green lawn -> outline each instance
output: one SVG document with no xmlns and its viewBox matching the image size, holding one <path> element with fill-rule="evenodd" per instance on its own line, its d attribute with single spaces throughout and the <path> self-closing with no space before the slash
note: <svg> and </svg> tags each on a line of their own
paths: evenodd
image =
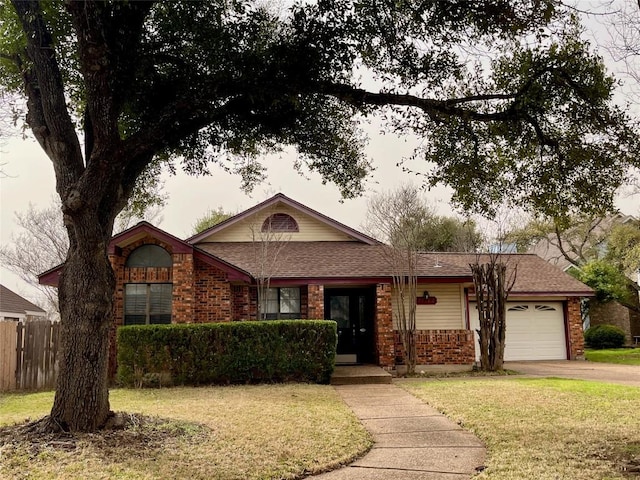
<svg viewBox="0 0 640 480">
<path fill-rule="evenodd" d="M 468 379 L 401 383 L 402 386 L 479 436 L 485 443 L 488 450 L 487 469 L 476 478 L 503 480 L 552 479 L 593 480 L 630 478 L 624 476 L 624 469 L 640 467 L 640 388 L 576 380 L 550 379 Z"/>
<path fill-rule="evenodd" d="M 619 349 L 615 349 L 593 350 L 587 349 L 585 353 L 586 360 L 596 362 L 633 365 L 640 365 L 640 348 L 636 348 L 632 349 L 628 348 L 621 348 Z"/>
<path fill-rule="evenodd" d="M 305 473 L 318 472 L 350 461 L 370 448 L 372 439 L 330 386 L 288 384 L 284 385 L 133 390 L 119 389 L 111 391 L 111 406 L 114 411 L 137 412 L 171 421 L 139 426 L 111 435 L 78 435 L 73 439 L 44 439 L 38 444 L 16 444 L 0 435 L 0 479 L 51 479 L 55 478 L 146 479 L 164 478 L 181 479 L 263 479 L 298 478 Z M 0 394 L 0 425 L 9 425 L 27 418 L 35 419 L 47 413 L 52 404 L 53 393 Z"/>
</svg>

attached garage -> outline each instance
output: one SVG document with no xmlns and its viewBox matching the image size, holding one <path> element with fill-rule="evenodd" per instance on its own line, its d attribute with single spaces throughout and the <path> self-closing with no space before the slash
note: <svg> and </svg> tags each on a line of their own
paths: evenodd
<svg viewBox="0 0 640 480">
<path fill-rule="evenodd" d="M 509 302 L 507 309 L 507 324 L 505 352 L 505 361 L 536 360 L 558 360 L 567 359 L 567 351 L 563 303 L 559 302 L 542 302 Z M 472 328 L 475 332 L 478 327 L 477 311 L 475 307 L 471 316 Z M 476 332 L 476 359 L 479 359 L 479 352 Z"/>
</svg>

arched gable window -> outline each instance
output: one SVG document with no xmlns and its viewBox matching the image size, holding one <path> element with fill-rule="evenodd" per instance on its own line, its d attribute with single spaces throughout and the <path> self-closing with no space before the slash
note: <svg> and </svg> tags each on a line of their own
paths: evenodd
<svg viewBox="0 0 640 480">
<path fill-rule="evenodd" d="M 172 267 L 172 258 L 168 251 L 157 245 L 150 244 L 146 245 L 143 245 L 137 248 L 128 256 L 125 266 L 128 267 Z"/>
<path fill-rule="evenodd" d="M 275 213 L 268 217 L 264 222 L 262 226 L 262 232 L 298 232 L 299 230 L 298 225 L 295 219 L 291 216 L 285 213 Z"/>
</svg>

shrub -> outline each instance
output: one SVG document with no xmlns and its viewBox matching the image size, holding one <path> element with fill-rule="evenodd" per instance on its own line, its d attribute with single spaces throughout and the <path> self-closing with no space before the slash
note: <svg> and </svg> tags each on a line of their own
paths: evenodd
<svg viewBox="0 0 640 480">
<path fill-rule="evenodd" d="M 589 328 L 584 332 L 585 343 L 589 348 L 596 349 L 619 348 L 623 346 L 625 339 L 625 333 L 619 328 L 612 325 L 597 325 Z"/>
<path fill-rule="evenodd" d="M 232 384 L 297 381 L 320 383 L 328 383 L 334 367 L 337 338 L 336 322 L 320 320 L 289 320 L 285 321 L 252 321 L 228 323 L 154 325 L 121 327 L 118 331 L 118 380 L 126 386 L 159 386 L 172 385 Z"/>
</svg>

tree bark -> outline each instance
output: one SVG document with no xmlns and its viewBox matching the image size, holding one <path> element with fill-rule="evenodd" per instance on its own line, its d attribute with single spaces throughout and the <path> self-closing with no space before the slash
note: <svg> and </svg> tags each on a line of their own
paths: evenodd
<svg viewBox="0 0 640 480">
<path fill-rule="evenodd" d="M 485 264 L 476 263 L 470 265 L 472 271 L 479 317 L 479 326 L 480 368 L 485 371 L 498 371 L 503 369 L 506 332 L 506 312 L 507 300 L 515 279 L 516 271 L 514 267 L 511 278 L 507 278 L 507 265 L 492 257 L 489 262 Z"/>
<path fill-rule="evenodd" d="M 83 231 L 84 235 L 76 236 L 76 242 L 70 249 L 59 284 L 59 298 L 61 309 L 61 349 L 60 370 L 57 378 L 56 393 L 50 417 L 51 424 L 66 431 L 94 431 L 106 424 L 110 411 L 108 385 L 108 361 L 109 329 L 113 319 L 113 294 L 115 287 L 115 278 L 109 261 L 105 253 L 105 245 L 109 238 L 95 232 L 101 228 L 99 224 L 88 219 L 75 220 L 76 232 Z"/>
</svg>

